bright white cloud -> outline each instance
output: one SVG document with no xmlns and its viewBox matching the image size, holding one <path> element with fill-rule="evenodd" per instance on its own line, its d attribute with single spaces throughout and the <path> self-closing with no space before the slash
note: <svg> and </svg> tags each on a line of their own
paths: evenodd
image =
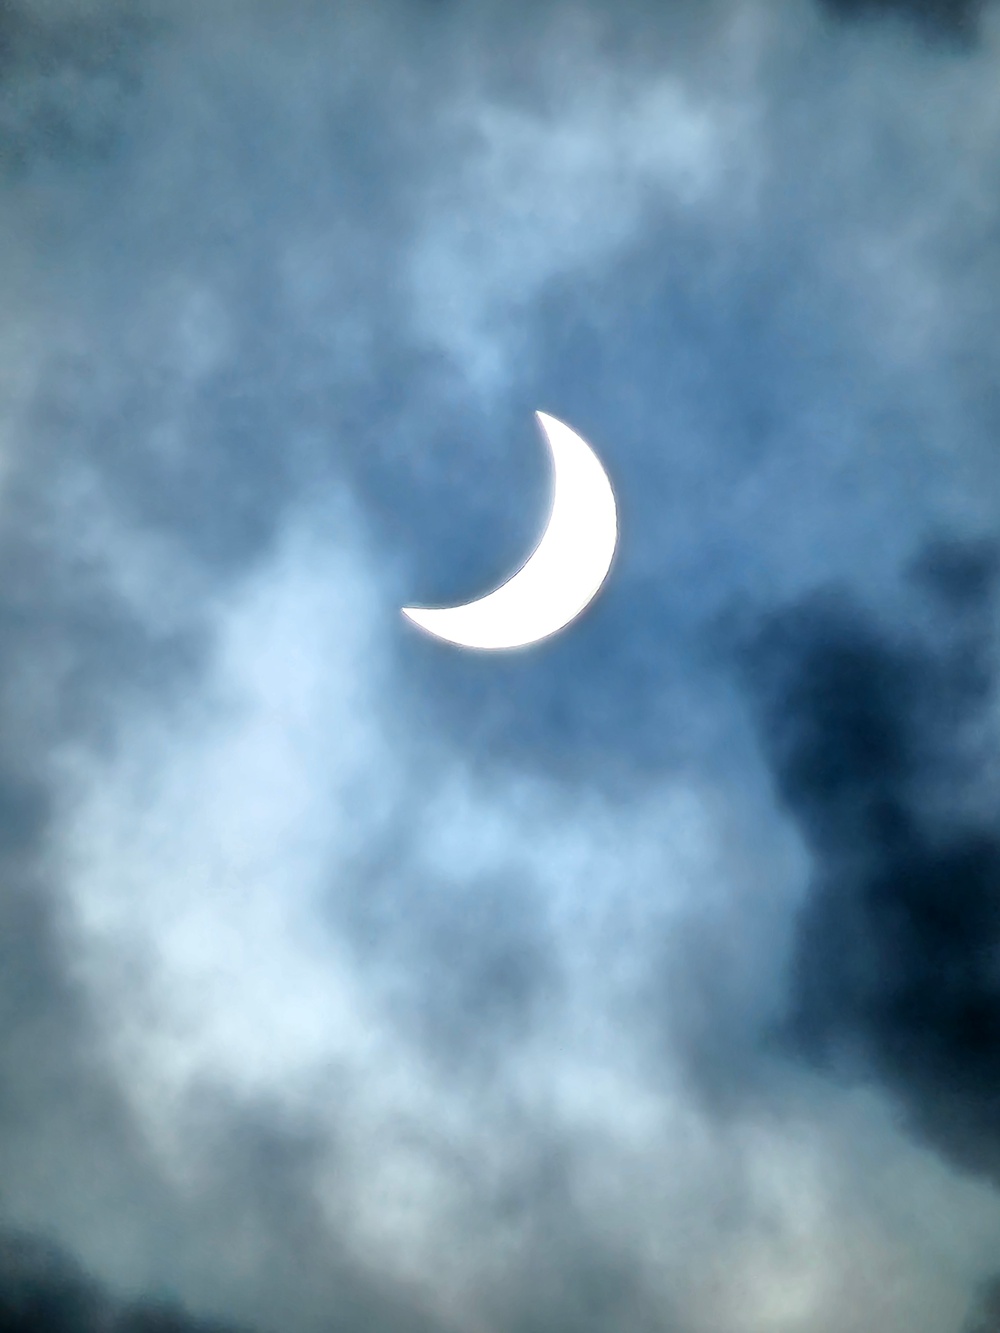
<svg viewBox="0 0 1000 1333">
<path fill-rule="evenodd" d="M 572 1197 L 607 1242 L 642 1257 L 651 1291 L 690 1291 L 694 1306 L 739 1333 L 813 1325 L 863 1257 L 884 1252 L 884 1271 L 906 1270 L 909 1291 L 920 1287 L 912 1253 L 839 1191 L 826 1128 L 806 1117 L 793 1139 L 784 1120 L 730 1137 L 702 1117 L 669 1050 L 651 1087 L 647 1057 L 619 1025 L 637 939 L 694 914 L 733 909 L 727 865 L 743 855 L 718 794 L 667 782 L 627 809 L 534 779 L 472 779 L 455 758 L 425 748 L 393 710 L 384 594 L 354 516 L 346 508 L 289 530 L 279 548 L 219 606 L 212 664 L 200 688 L 161 715 L 124 713 L 112 757 L 63 752 L 63 812 L 52 848 L 53 869 L 64 888 L 64 942 L 99 1019 L 107 1056 L 148 1140 L 177 1186 L 193 1190 L 224 1142 L 207 1133 L 198 1098 L 208 1090 L 269 1105 L 328 1137 L 329 1155 L 315 1182 L 320 1205 L 357 1260 L 404 1279 L 436 1309 L 476 1321 L 507 1280 L 505 1265 L 529 1262 L 531 1220 L 506 1220 L 493 1203 L 532 1170 L 533 1135 L 554 1135 L 574 1161 Z M 504 1056 L 504 1096 L 449 1080 L 392 1020 L 393 968 L 368 970 L 338 935 L 330 900 L 357 890 L 358 867 L 406 810 L 413 833 L 392 872 L 436 893 L 463 886 L 485 868 L 527 885 L 540 918 L 551 925 L 566 992 Z M 937 1185 L 940 1206 L 953 1207 L 962 1189 L 948 1180 Z M 719 1216 L 742 1207 L 754 1225 L 727 1229 Z M 1000 1229 L 1000 1214 L 979 1204 L 979 1228 Z M 904 1329 L 889 1301 L 877 1302 L 889 1329 Z"/>
</svg>

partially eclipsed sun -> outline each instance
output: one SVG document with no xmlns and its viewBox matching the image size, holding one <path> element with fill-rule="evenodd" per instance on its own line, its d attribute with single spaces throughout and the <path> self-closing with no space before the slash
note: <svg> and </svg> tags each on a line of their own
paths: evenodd
<svg viewBox="0 0 1000 1333">
<path fill-rule="evenodd" d="M 526 562 L 508 581 L 478 600 L 458 606 L 433 609 L 406 607 L 401 611 L 410 621 L 435 637 L 468 648 L 495 650 L 523 647 L 553 635 L 577 618 L 596 596 L 610 571 L 618 539 L 617 507 L 610 481 L 596 454 L 583 439 L 563 423 L 539 411 L 535 414 L 551 451 L 554 474 L 551 513 L 538 545 Z"/>
</svg>

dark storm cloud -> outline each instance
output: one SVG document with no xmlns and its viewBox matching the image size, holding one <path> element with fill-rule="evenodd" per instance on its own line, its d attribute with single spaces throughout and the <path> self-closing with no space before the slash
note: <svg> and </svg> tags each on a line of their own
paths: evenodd
<svg viewBox="0 0 1000 1333">
<path fill-rule="evenodd" d="M 893 17 L 913 22 L 932 35 L 967 38 L 975 36 L 984 5 L 983 0 L 822 0 L 827 9 L 839 17 L 849 19 Z"/>
<path fill-rule="evenodd" d="M 0 7 L 0 172 L 10 182 L 20 180 L 33 165 L 42 162 L 80 168 L 113 152 L 139 83 L 141 39 L 150 29 L 145 16 L 129 6 L 101 6 L 88 13 L 86 7 L 28 5 L 12 0 Z"/>
<path fill-rule="evenodd" d="M 847 598 L 817 597 L 772 618 L 750 653 L 750 674 L 760 703 L 765 745 L 781 798 L 801 828 L 816 862 L 815 880 L 798 928 L 789 1031 L 802 1048 L 850 1077 L 874 1070 L 888 1082 L 919 1131 L 962 1166 L 998 1175 L 1000 1168 L 1000 846 L 995 819 L 996 773 L 984 768 L 996 740 L 990 711 L 998 698 L 993 625 L 997 560 L 994 548 L 961 549 L 950 543 L 930 550 L 919 560 L 915 577 L 938 606 L 926 633 L 887 626 Z M 978 786 L 987 799 L 969 803 Z"/>
<path fill-rule="evenodd" d="M 0 1233 L 0 1325 L 6 1333 L 238 1333 L 233 1324 L 199 1319 L 169 1304 L 115 1302 L 67 1256 L 55 1247 L 28 1234 L 9 1232 Z"/>
</svg>

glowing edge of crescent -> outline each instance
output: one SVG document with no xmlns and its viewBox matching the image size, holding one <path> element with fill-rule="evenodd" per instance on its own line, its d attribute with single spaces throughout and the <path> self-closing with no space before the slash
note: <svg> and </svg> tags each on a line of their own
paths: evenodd
<svg viewBox="0 0 1000 1333">
<path fill-rule="evenodd" d="M 402 614 L 428 634 L 459 646 L 485 650 L 511 649 L 527 646 L 558 633 L 579 616 L 598 594 L 611 568 L 618 542 L 617 506 L 610 481 L 597 455 L 577 433 L 554 417 L 535 412 L 552 457 L 554 476 L 550 516 L 539 542 L 521 568 L 497 589 L 472 602 L 447 608 L 402 608 Z"/>
</svg>

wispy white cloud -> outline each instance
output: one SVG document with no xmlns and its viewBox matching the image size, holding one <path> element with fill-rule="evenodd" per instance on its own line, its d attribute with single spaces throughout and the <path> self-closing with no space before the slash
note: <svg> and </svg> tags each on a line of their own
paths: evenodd
<svg viewBox="0 0 1000 1333">
<path fill-rule="evenodd" d="M 62 886 L 63 946 L 96 1018 L 100 1042 L 147 1141 L 178 1188 L 195 1191 L 225 1148 L 226 1113 L 208 1129 L 203 1105 L 263 1106 L 320 1139 L 313 1183 L 330 1232 L 360 1263 L 409 1282 L 438 1313 L 478 1325 L 512 1271 L 527 1271 L 536 1236 L 531 1212 L 503 1208 L 510 1190 L 533 1192 L 550 1143 L 571 1162 L 567 1207 L 590 1219 L 603 1245 L 630 1255 L 654 1299 L 686 1291 L 695 1330 L 720 1319 L 740 1333 L 782 1327 L 834 1328 L 844 1309 L 832 1299 L 849 1282 L 863 1321 L 876 1307 L 888 1328 L 925 1328 L 962 1298 L 960 1281 L 917 1316 L 913 1292 L 922 1291 L 917 1246 L 890 1226 L 886 1196 L 864 1208 L 841 1178 L 853 1151 L 838 1122 L 790 1111 L 728 1131 L 706 1119 L 669 1047 L 651 1070 L 648 1050 L 628 1022 L 646 938 L 718 913 L 738 930 L 733 890 L 747 847 L 736 844 L 722 793 L 665 780 L 628 808 L 528 777 L 474 778 L 458 757 L 421 738 L 395 706 L 386 590 L 356 514 L 320 507 L 216 607 L 210 664 L 200 687 L 162 713 L 122 714 L 115 746 L 105 759 L 67 750 L 61 757 L 61 815 L 50 846 L 50 874 Z M 559 979 L 520 1037 L 509 1039 L 485 1083 L 439 1064 L 399 1017 L 399 1004 L 417 1004 L 460 963 L 444 949 L 416 962 L 377 949 L 361 957 L 338 929 L 338 902 L 371 891 L 363 876 L 372 850 L 404 824 L 409 830 L 385 872 L 402 887 L 389 909 L 402 915 L 440 908 L 475 917 L 480 877 L 496 873 L 530 895 L 533 917 L 543 923 Z M 935 1207 L 966 1216 L 971 1237 L 1000 1230 L 1000 1205 L 923 1163 L 891 1133 L 880 1129 L 889 1159 L 911 1158 L 910 1184 L 932 1178 Z M 683 960 L 664 953 L 665 980 Z M 761 869 L 781 870 L 779 851 Z"/>
</svg>

